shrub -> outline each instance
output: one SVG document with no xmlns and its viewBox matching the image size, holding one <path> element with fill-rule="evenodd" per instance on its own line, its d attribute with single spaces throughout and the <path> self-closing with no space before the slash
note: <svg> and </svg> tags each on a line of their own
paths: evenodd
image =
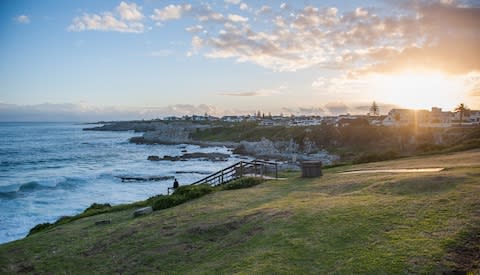
<svg viewBox="0 0 480 275">
<path fill-rule="evenodd" d="M 264 180 L 260 178 L 249 177 L 247 178 L 242 178 L 231 182 L 223 186 L 223 190 L 230 190 L 246 188 L 254 186 L 259 184 L 263 182 Z"/>
<path fill-rule="evenodd" d="M 213 192 L 214 188 L 209 185 L 205 184 L 195 185 L 181 186 L 175 190 L 173 194 L 169 196 L 163 195 L 156 196 L 149 199 L 152 204 L 153 210 L 159 210 L 169 208 L 183 203 L 187 201 L 195 199 L 203 196 L 209 193 Z"/>
<path fill-rule="evenodd" d="M 108 209 L 112 207 L 109 203 L 101 204 L 97 203 L 93 203 L 86 209 L 85 209 L 83 213 L 86 213 L 94 210 L 98 211 L 99 210 L 104 210 Z"/>
<path fill-rule="evenodd" d="M 53 224 L 46 222 L 48 223 L 44 223 L 38 224 L 32 228 L 30 230 L 27 236 L 29 236 L 31 235 L 47 229 L 53 227 Z"/>
<path fill-rule="evenodd" d="M 178 195 L 173 195 L 167 196 L 169 195 L 165 196 L 162 196 L 156 199 L 153 204 L 152 206 L 153 210 L 158 210 L 170 208 L 183 203 L 187 201 L 187 200 L 184 196 Z"/>
</svg>

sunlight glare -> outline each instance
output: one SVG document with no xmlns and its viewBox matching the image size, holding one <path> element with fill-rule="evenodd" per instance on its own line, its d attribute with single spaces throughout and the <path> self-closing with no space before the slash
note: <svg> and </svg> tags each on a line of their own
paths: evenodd
<svg viewBox="0 0 480 275">
<path fill-rule="evenodd" d="M 432 107 L 440 107 L 446 109 L 451 109 L 462 100 L 462 96 L 466 88 L 462 80 L 451 76 L 447 76 L 441 73 L 411 72 L 405 72 L 397 75 L 379 75 L 373 76 L 372 82 L 374 86 L 374 91 L 379 101 L 391 103 L 403 108 L 418 109 L 429 109 Z"/>
</svg>

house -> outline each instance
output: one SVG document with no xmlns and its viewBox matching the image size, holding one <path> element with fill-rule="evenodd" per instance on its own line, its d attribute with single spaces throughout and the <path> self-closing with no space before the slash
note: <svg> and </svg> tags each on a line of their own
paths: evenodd
<svg viewBox="0 0 480 275">
<path fill-rule="evenodd" d="M 238 116 L 233 115 L 229 116 L 223 116 L 221 119 L 221 121 L 228 122 L 237 123 L 243 121 L 245 118 L 242 116 Z"/>
<path fill-rule="evenodd" d="M 387 116 L 382 123 L 385 126 L 396 126 L 419 125 L 428 122 L 430 116 L 430 112 L 426 110 L 399 109 L 393 109 L 389 111 Z"/>
<path fill-rule="evenodd" d="M 432 106 L 430 114 L 429 115 L 429 119 L 427 125 L 423 125 L 421 126 L 436 127 L 450 127 L 454 117 L 454 114 L 451 112 L 443 112 L 441 108 L 433 107 Z"/>
<path fill-rule="evenodd" d="M 475 125 L 480 125 L 480 110 L 470 110 L 469 114 L 469 122 Z"/>
</svg>

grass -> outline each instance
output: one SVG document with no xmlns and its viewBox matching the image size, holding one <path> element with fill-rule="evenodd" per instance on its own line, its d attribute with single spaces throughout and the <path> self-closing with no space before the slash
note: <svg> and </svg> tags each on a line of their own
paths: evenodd
<svg viewBox="0 0 480 275">
<path fill-rule="evenodd" d="M 325 170 L 323 178 L 303 179 L 296 173 L 288 173 L 289 179 L 284 181 L 270 181 L 245 189 L 213 192 L 197 199 L 138 218 L 132 218 L 133 208 L 85 217 L 42 231 L 24 239 L 0 245 L 0 272 L 99 274 L 108 273 L 174 273 L 186 274 L 237 273 L 300 273 L 440 273 L 458 270 L 478 272 L 480 267 L 479 243 L 480 221 L 480 149 L 470 151 L 418 157 L 357 165 L 333 167 Z M 378 174 L 344 175 L 337 173 L 351 169 L 414 168 L 416 167 L 446 167 L 444 171 L 436 173 L 402 174 Z M 94 221 L 110 219 L 111 224 L 97 226 Z"/>
</svg>

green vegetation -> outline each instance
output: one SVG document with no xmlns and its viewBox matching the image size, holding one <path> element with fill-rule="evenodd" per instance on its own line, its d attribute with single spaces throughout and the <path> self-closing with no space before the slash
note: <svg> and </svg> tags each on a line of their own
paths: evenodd
<svg viewBox="0 0 480 275">
<path fill-rule="evenodd" d="M 219 126 L 194 133 L 191 137 L 196 140 L 207 141 L 259 141 L 263 138 L 278 142 L 295 142 L 300 152 L 304 150 L 308 144 L 314 144 L 314 149 L 325 149 L 331 153 L 339 155 L 342 162 L 353 163 L 362 163 L 372 161 L 381 161 L 419 154 L 441 153 L 466 150 L 480 147 L 480 128 L 417 128 L 412 126 L 394 127 L 373 126 L 366 123 L 359 122 L 355 124 L 337 127 L 325 124 L 306 127 L 285 127 L 281 126 L 269 127 L 260 126 L 253 122 Z M 245 154 L 245 150 L 240 145 L 233 153 Z"/>
<path fill-rule="evenodd" d="M 75 216 L 65 216 L 53 223 L 45 223 L 39 224 L 32 228 L 29 233 L 28 236 L 59 225 L 64 224 L 83 218 L 93 216 L 99 214 L 109 213 L 147 206 L 152 206 L 153 210 L 160 210 L 170 208 L 194 199 L 198 198 L 215 191 L 246 188 L 259 184 L 264 181 L 261 179 L 247 177 L 232 182 L 224 186 L 220 186 L 216 188 L 206 184 L 181 186 L 171 195 L 158 195 L 151 197 L 145 201 L 141 201 L 130 204 L 125 204 L 112 207 L 109 203 L 101 204 L 94 203 L 80 214 Z"/>
<path fill-rule="evenodd" d="M 229 183 L 223 186 L 223 190 L 232 190 L 246 188 L 252 187 L 261 183 L 265 181 L 264 180 L 260 178 L 257 178 L 249 177 L 247 178 L 242 178 Z"/>
<path fill-rule="evenodd" d="M 478 195 L 480 191 L 480 150 L 424 156 L 349 166 L 339 166 L 325 169 L 323 178 L 304 179 L 290 171 L 288 180 L 272 180 L 249 188 L 209 193 L 200 198 L 138 218 L 132 218 L 133 208 L 84 217 L 45 230 L 18 241 L 0 245 L 0 273 L 56 273 L 61 272 L 77 274 L 136 273 L 208 274 L 215 273 L 279 273 L 283 274 L 364 273 L 376 274 L 409 273 L 438 273 L 460 271 L 480 272 L 480 205 Z M 420 167 L 446 167 L 444 171 L 436 173 L 374 174 L 342 174 L 338 172 L 354 169 L 390 169 Z M 95 225 L 99 220 L 110 220 L 111 224 Z M 111 211 L 115 206 L 103 209 Z M 205 192 L 196 190 L 195 194 Z"/>
<path fill-rule="evenodd" d="M 152 206 L 154 210 L 159 210 L 169 208 L 197 198 L 201 197 L 214 191 L 214 187 L 206 184 L 200 185 L 194 185 L 182 186 L 176 189 L 172 195 L 160 195 L 156 197 L 153 201 L 153 205 Z"/>
</svg>

